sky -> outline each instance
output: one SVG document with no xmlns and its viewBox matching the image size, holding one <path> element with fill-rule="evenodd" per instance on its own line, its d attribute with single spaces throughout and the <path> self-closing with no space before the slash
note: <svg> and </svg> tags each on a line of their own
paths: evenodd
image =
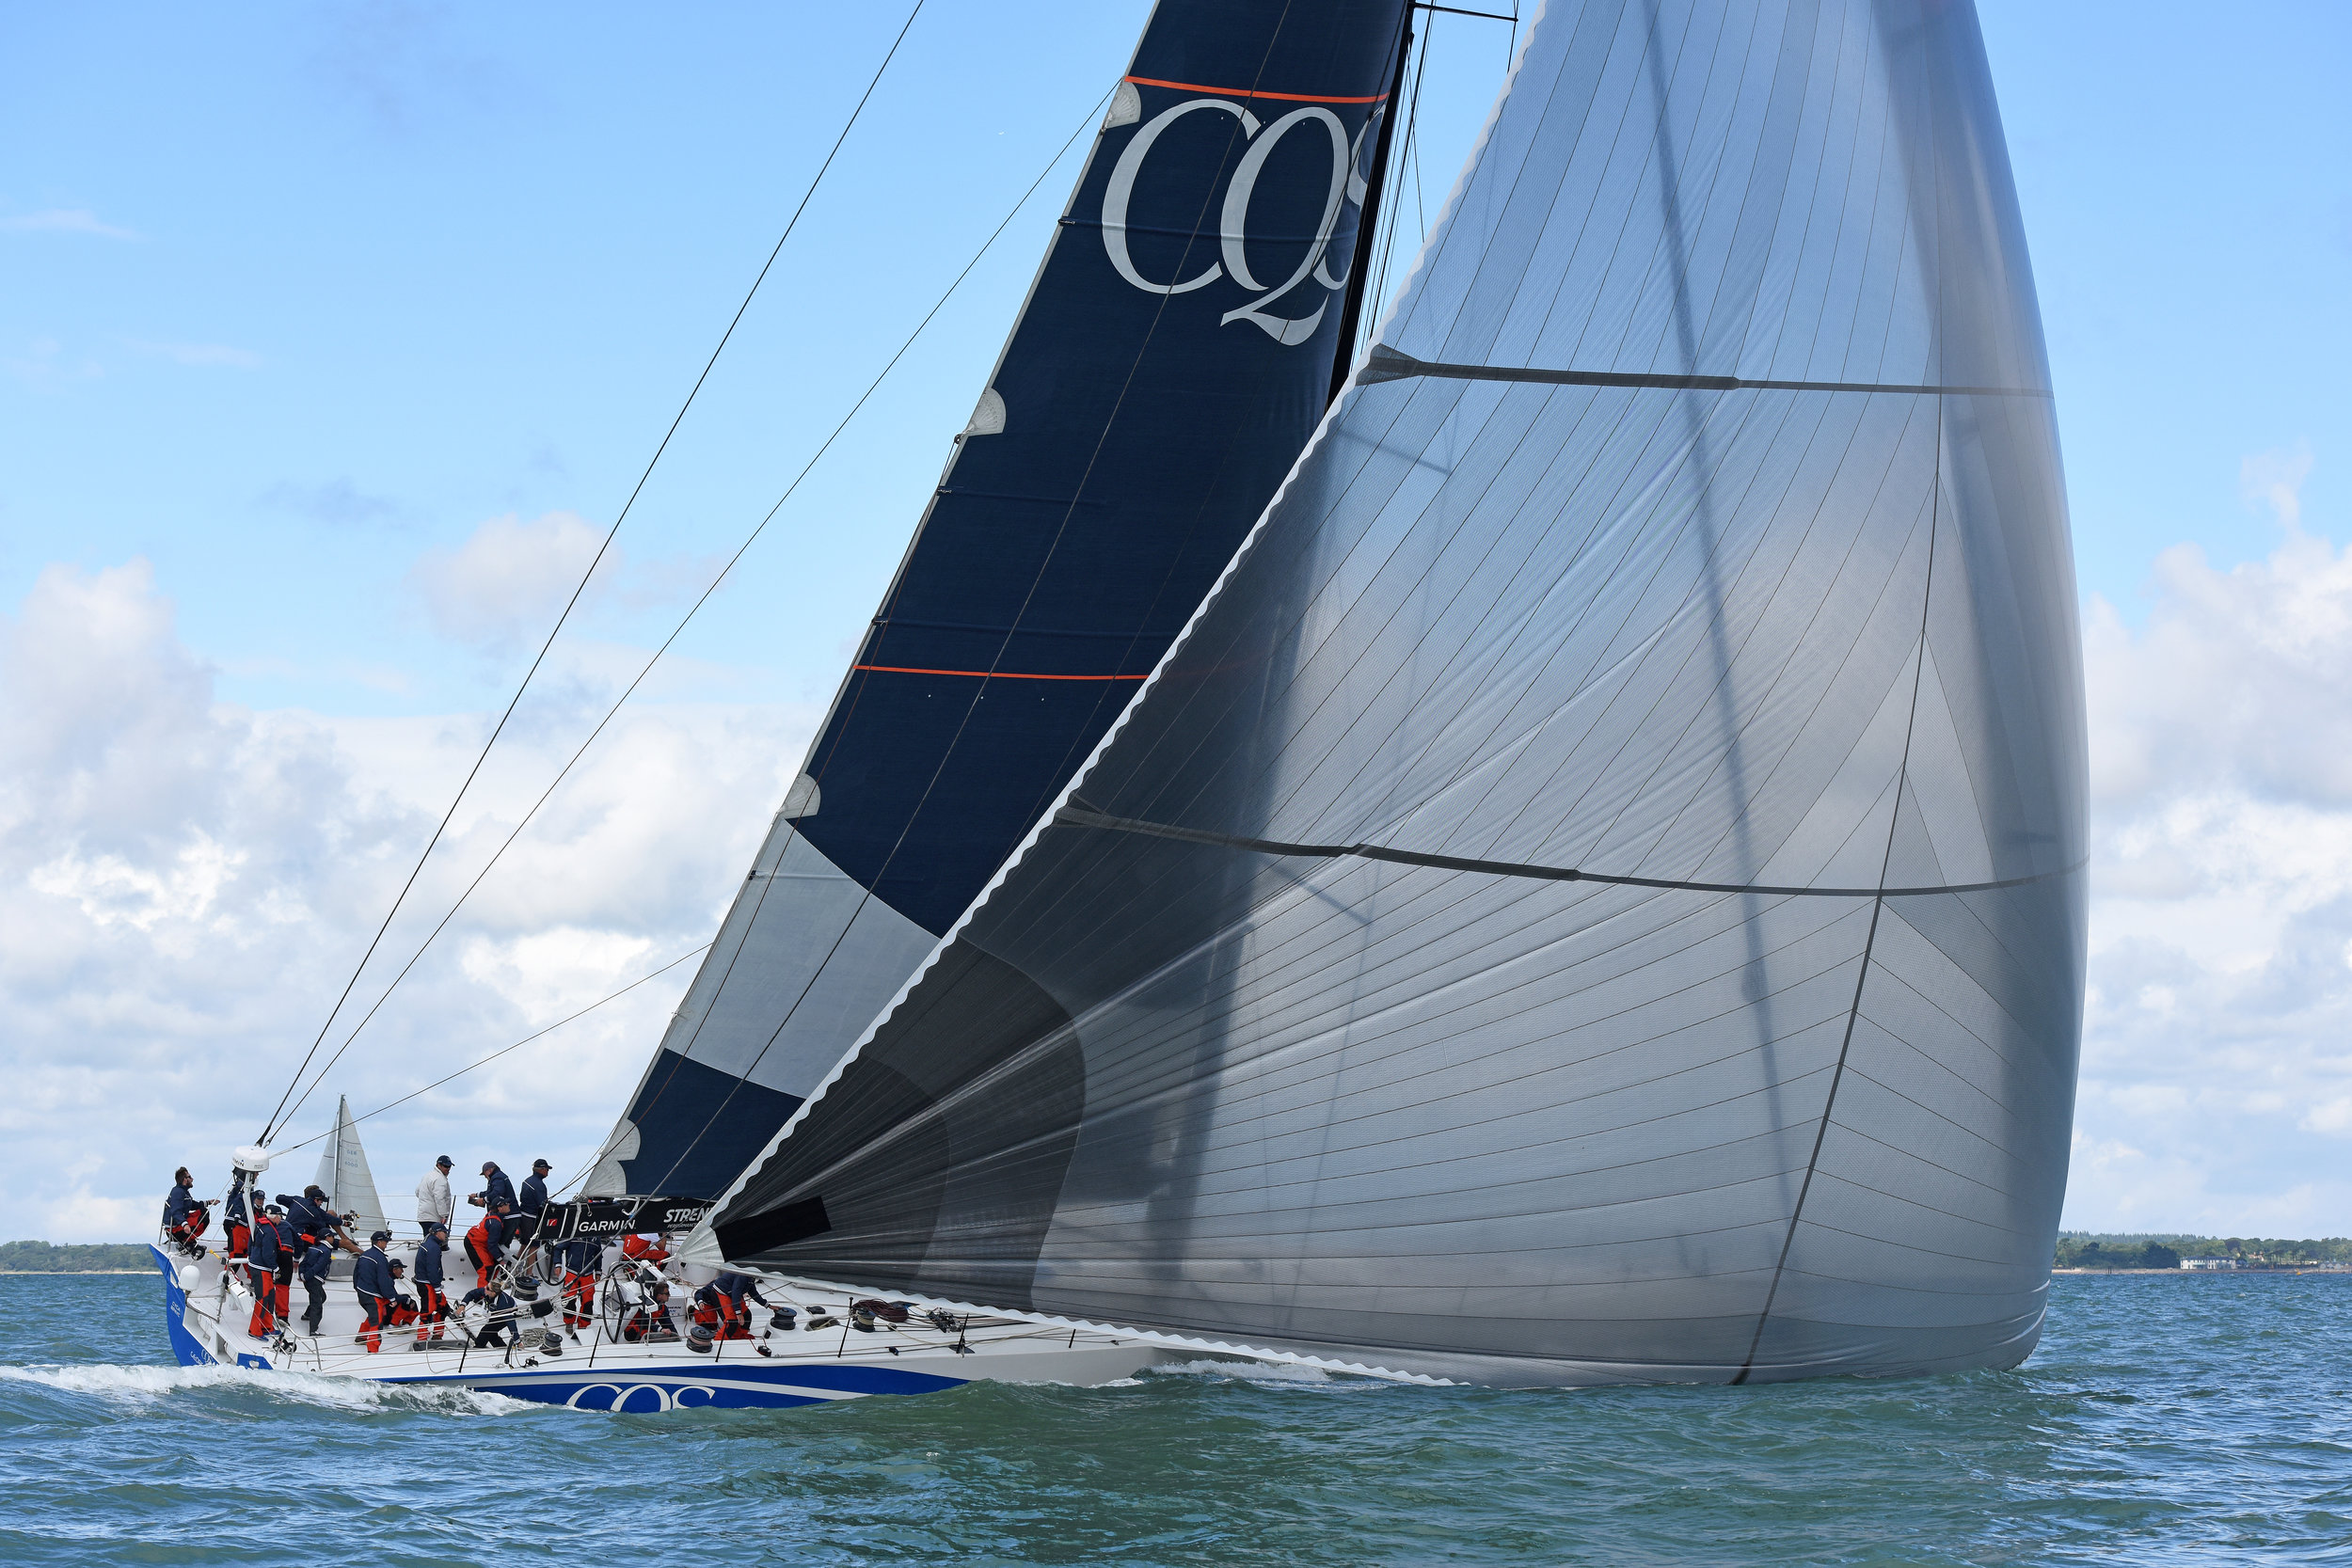
<svg viewBox="0 0 2352 1568">
<path fill-rule="evenodd" d="M 176 1163 L 209 1167 L 258 1132 L 600 537 L 630 503 L 609 556 L 354 995 L 363 1013 L 746 534 L 774 515 L 646 682 L 294 1119 L 295 1138 L 322 1131 L 340 1094 L 365 1112 L 552 1024 L 549 1033 L 362 1129 L 388 1197 L 438 1154 L 578 1166 L 610 1126 L 766 825 L 1010 322 L 1146 8 L 1135 0 L 993 6 L 929 0 L 636 500 L 631 491 L 902 22 L 901 7 L 299 6 L 0 7 L 0 1224 L 57 1242 L 143 1237 Z M 2326 4 L 2234 8 L 1981 0 L 2053 358 L 2083 599 L 2093 748 L 2092 958 L 2068 1226 L 2252 1235 L 2352 1234 L 2352 555 L 2346 556 L 2352 344 L 2350 10 Z M 1452 183 L 1508 59 L 1509 24 L 1438 16 L 1402 211 L 1408 245 Z M 859 398 L 946 293 L 946 302 L 864 404 Z M 645 974 L 619 1002 L 559 1022 Z"/>
</svg>

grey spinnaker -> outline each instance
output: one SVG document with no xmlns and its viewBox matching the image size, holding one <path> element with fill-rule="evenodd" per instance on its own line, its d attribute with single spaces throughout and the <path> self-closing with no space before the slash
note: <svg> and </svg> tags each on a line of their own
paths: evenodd
<svg viewBox="0 0 2352 1568">
<path fill-rule="evenodd" d="M 1160 0 L 1104 119 L 1024 308 L 810 752 L 694 980 L 585 1185 L 588 1192 L 715 1196 L 766 1143 L 952 925 L 1102 736 L 1182 626 L 1293 464 L 1331 398 L 1360 256 L 1367 179 L 1405 38 L 1406 0 Z"/>
<path fill-rule="evenodd" d="M 2084 976 L 2085 736 L 2074 594 L 2053 405 L 2017 209 L 1974 13 L 1935 0 L 1589 0 L 1539 17 L 1467 172 L 1373 350 L 1235 562 L 1094 757 L 926 968 L 725 1198 L 700 1249 L 809 1278 L 1408 1372 L 1512 1384 L 1757 1380 L 2015 1365 L 2037 1340 L 2067 1162 Z"/>
</svg>

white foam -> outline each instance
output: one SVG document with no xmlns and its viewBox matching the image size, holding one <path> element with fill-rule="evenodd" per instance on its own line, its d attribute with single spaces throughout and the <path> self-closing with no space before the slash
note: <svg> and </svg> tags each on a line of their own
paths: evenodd
<svg viewBox="0 0 2352 1568">
<path fill-rule="evenodd" d="M 215 1365 L 193 1367 L 131 1366 L 105 1364 L 0 1366 L 0 1381 L 32 1383 L 70 1393 L 91 1395 L 120 1402 L 150 1404 L 184 1391 L 223 1387 L 251 1388 L 275 1399 L 326 1408 L 358 1411 L 407 1409 L 456 1415 L 497 1416 L 534 1409 L 531 1403 L 484 1390 L 445 1386 L 389 1385 L 358 1379 Z"/>
<path fill-rule="evenodd" d="M 1188 1375 L 1216 1377 L 1228 1380 L 1292 1386 L 1329 1385 L 1339 1381 L 1323 1369 L 1298 1364 L 1203 1358 L 1187 1361 L 1156 1364 L 1146 1370 L 1155 1375 Z"/>
</svg>

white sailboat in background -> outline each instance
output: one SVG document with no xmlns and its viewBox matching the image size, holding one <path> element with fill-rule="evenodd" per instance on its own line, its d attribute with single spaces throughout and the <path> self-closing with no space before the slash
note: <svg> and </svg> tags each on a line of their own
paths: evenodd
<svg viewBox="0 0 2352 1568">
<path fill-rule="evenodd" d="M 1166 0 L 1121 83 L 1029 301 L 770 836 L 565 1226 L 682 1228 L 687 1269 L 755 1269 L 806 1302 L 867 1303 L 834 1357 L 841 1392 L 990 1375 L 1119 1376 L 1162 1346 L 1203 1347 L 1408 1377 L 1519 1385 L 1753 1381 L 2015 1366 L 2038 1339 L 2066 1165 L 2084 979 L 2085 730 L 2070 547 L 2047 366 L 1996 108 L 1972 10 L 1942 0 L 1585 0 L 1539 11 L 1472 157 L 1389 315 L 1352 353 L 1406 34 L 1403 4 Z M 423 1374 L 580 1404 L 784 1402 L 818 1397 L 819 1361 L 789 1332 L 716 1366 L 592 1339 L 614 1368 L 460 1364 Z M 237 1287 L 192 1263 L 172 1309 Z M 322 1340 L 315 1370 L 383 1376 Z"/>
</svg>

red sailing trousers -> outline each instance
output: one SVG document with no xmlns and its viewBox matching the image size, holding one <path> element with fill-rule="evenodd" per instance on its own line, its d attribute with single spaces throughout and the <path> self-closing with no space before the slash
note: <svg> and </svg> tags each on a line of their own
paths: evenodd
<svg viewBox="0 0 2352 1568">
<path fill-rule="evenodd" d="M 566 1269 L 562 1289 L 564 1309 L 564 1321 L 566 1328 L 585 1328 L 593 1324 L 596 1303 L 595 1275 Z"/>
<path fill-rule="evenodd" d="M 440 1341 L 444 1337 L 444 1323 L 449 1314 L 449 1303 L 440 1287 L 429 1282 L 420 1282 L 417 1286 L 419 1305 L 417 1339 L 419 1343 L 428 1342 L 428 1327 L 430 1340 Z"/>
</svg>

